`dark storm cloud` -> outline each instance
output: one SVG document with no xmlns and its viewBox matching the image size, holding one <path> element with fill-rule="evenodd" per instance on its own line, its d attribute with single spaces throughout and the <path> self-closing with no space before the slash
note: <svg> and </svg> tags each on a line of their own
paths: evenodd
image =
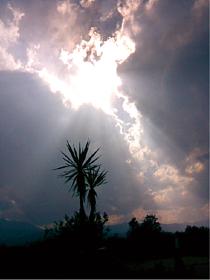
<svg viewBox="0 0 210 280">
<path fill-rule="evenodd" d="M 0 201 L 0 212 L 8 209 L 11 207 L 11 203 L 7 201 Z"/>
<path fill-rule="evenodd" d="M 53 175 L 51 171 L 52 166 L 50 165 L 52 157 L 55 159 L 52 151 L 57 151 L 59 141 L 65 121 L 57 116 L 66 111 L 62 105 L 54 96 L 50 95 L 48 89 L 42 86 L 30 75 L 18 73 L 1 73 L 0 79 L 1 107 L 1 135 L 0 139 L 1 155 L 1 185 L 9 185 L 13 190 L 17 197 L 18 202 L 25 213 L 26 217 L 33 220 L 35 215 L 30 209 L 36 209 L 37 218 L 44 218 L 42 212 L 44 207 L 44 212 L 48 211 L 47 205 L 53 203 L 51 198 L 56 195 L 59 201 L 61 199 L 59 190 L 56 194 L 56 185 L 51 178 Z M 52 213 L 55 212 L 57 202 L 54 203 L 51 208 Z M 50 186 L 45 196 L 45 185 Z M 61 209 L 63 204 L 60 202 Z"/>
<path fill-rule="evenodd" d="M 183 176 L 186 165 L 186 158 L 195 148 L 199 148 L 205 156 L 205 172 L 201 172 L 197 183 L 192 190 L 197 195 L 201 196 L 203 200 L 207 201 L 208 185 L 208 137 L 209 133 L 208 122 L 208 88 L 209 84 L 208 69 L 208 1 L 167 1 L 158 1 L 149 13 L 140 14 L 139 23 L 141 27 L 141 31 L 136 38 L 137 50 L 124 66 L 123 64 L 121 69 L 124 85 L 129 95 L 135 102 L 140 111 L 144 117 L 142 121 L 145 129 L 145 136 L 154 148 L 159 151 L 165 161 L 174 164 L 180 171 Z"/>
<path fill-rule="evenodd" d="M 155 142 L 161 145 L 161 142 L 167 145 L 166 139 L 169 138 L 168 144 L 178 147 L 183 157 L 190 153 L 193 148 L 200 147 L 206 151 L 208 144 L 208 33 L 208 5 L 201 1 L 158 1 L 149 15 L 144 13 L 138 21 L 142 29 L 136 40 L 137 46 L 137 50 L 127 63 L 123 64 L 121 69 L 125 86 L 129 95 L 133 98 L 136 104 L 144 116 L 145 126 L 151 122 L 154 129 L 148 132 Z M 180 158 L 176 159 L 176 153 L 172 150 L 166 147 L 162 146 L 163 149 L 167 149 L 167 153 L 176 164 L 180 164 Z M 156 132 L 159 130 L 158 138 Z"/>
</svg>

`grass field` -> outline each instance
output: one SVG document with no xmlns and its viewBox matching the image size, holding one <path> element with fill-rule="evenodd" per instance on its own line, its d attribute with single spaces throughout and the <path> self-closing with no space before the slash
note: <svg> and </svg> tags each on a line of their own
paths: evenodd
<svg viewBox="0 0 210 280">
<path fill-rule="evenodd" d="M 147 276 L 155 276 L 158 278 L 162 277 L 165 278 L 173 276 L 181 277 L 186 278 L 209 279 L 209 261 L 208 257 L 184 256 L 181 260 L 181 266 L 177 264 L 176 260 L 173 258 L 167 258 L 150 260 L 140 261 L 131 261 L 126 264 L 127 268 L 131 271 L 136 274 L 141 274 Z"/>
</svg>

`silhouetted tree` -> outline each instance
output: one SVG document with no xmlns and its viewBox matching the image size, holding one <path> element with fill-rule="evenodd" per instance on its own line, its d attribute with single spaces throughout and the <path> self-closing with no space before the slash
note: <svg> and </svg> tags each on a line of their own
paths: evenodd
<svg viewBox="0 0 210 280">
<path fill-rule="evenodd" d="M 199 227 L 197 226 L 193 226 L 187 225 L 184 233 L 180 234 L 181 247 L 185 253 L 192 255 L 208 255 L 209 253 L 209 249 L 208 251 L 209 246 L 206 245 L 209 244 L 209 228 L 203 226 Z"/>
<path fill-rule="evenodd" d="M 131 220 L 129 223 L 129 228 L 128 237 L 129 235 L 136 238 L 139 234 L 153 234 L 160 233 L 161 231 L 161 227 L 159 221 L 158 223 L 158 218 L 154 215 L 146 215 L 142 223 L 139 223 L 135 217 L 131 219 Z"/>
<path fill-rule="evenodd" d="M 132 254 L 137 257 L 139 256 L 139 252 L 141 252 L 141 256 L 145 256 L 143 257 L 160 254 L 159 253 L 159 249 L 158 248 L 160 243 L 160 239 L 161 227 L 157 217 L 154 215 L 147 215 L 144 219 L 142 223 L 139 223 L 136 218 L 132 218 L 132 219 L 129 223 L 128 239 L 130 243 L 131 251 L 132 249 Z"/>
<path fill-rule="evenodd" d="M 97 194 L 95 189 L 96 187 L 106 183 L 105 177 L 107 173 L 108 172 L 102 171 L 100 171 L 100 165 L 98 168 L 94 169 L 90 168 L 86 174 L 86 178 L 88 189 L 88 202 L 90 206 L 90 212 L 89 219 L 92 223 L 94 221 L 96 210 L 96 198 Z"/>
<path fill-rule="evenodd" d="M 134 218 L 136 217 L 132 218 L 130 222 L 128 223 L 129 225 L 129 229 L 127 235 L 129 239 L 133 239 L 133 240 L 138 238 L 139 237 L 140 225 L 136 218 Z"/>
<path fill-rule="evenodd" d="M 139 226 L 139 224 L 136 218 L 134 216 L 134 219 L 133 217 L 129 223 L 129 227 L 131 228 L 131 232 L 132 231 L 136 230 Z"/>
<path fill-rule="evenodd" d="M 95 163 L 99 157 L 95 157 L 99 149 L 92 153 L 89 157 L 87 156 L 89 148 L 90 143 L 88 140 L 84 148 L 81 148 L 80 142 L 78 150 L 77 151 L 74 145 L 71 146 L 68 140 L 66 144 L 69 154 L 62 152 L 64 163 L 65 164 L 55 169 L 55 170 L 59 170 L 64 169 L 60 176 L 65 178 L 65 183 L 71 182 L 70 189 L 73 189 L 73 192 L 79 196 L 80 205 L 80 209 L 79 211 L 80 215 L 80 219 L 84 221 L 86 217 L 84 206 L 85 197 L 86 193 L 86 174 L 92 170 L 98 167 Z"/>
<path fill-rule="evenodd" d="M 161 231 L 161 227 L 159 221 L 158 223 L 158 218 L 154 215 L 146 215 L 146 216 L 143 221 L 141 225 L 141 229 L 145 232 L 150 233 L 160 233 Z"/>
</svg>

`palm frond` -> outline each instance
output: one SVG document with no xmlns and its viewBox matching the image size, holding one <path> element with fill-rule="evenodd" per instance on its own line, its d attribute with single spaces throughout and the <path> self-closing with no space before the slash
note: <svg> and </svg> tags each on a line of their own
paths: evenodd
<svg viewBox="0 0 210 280">
<path fill-rule="evenodd" d="M 91 165 L 101 157 L 99 156 L 94 159 L 94 157 L 96 154 L 100 149 L 99 147 L 86 161 L 84 164 L 85 169 L 86 168 L 90 165 Z"/>
<path fill-rule="evenodd" d="M 81 164 L 83 165 L 87 155 L 89 148 L 90 143 L 88 140 L 85 145 L 84 149 L 81 150 L 80 156 Z"/>
<path fill-rule="evenodd" d="M 73 146 L 73 150 L 76 160 L 76 161 L 78 165 L 80 163 L 79 158 L 80 154 L 79 156 L 76 150 L 75 146 Z"/>
<path fill-rule="evenodd" d="M 54 170 L 58 170 L 63 169 L 68 167 L 68 165 L 64 165 L 53 169 Z"/>
<path fill-rule="evenodd" d="M 73 150 L 71 146 L 68 141 L 67 139 L 67 146 L 68 150 L 70 153 L 72 158 L 75 163 L 78 163 L 77 155 L 75 154 L 74 149 L 73 147 Z"/>
<path fill-rule="evenodd" d="M 70 164 L 74 167 L 76 167 L 75 163 L 72 161 L 73 160 L 69 158 L 65 153 L 61 152 L 62 153 L 64 157 L 63 158 L 64 161 Z"/>
</svg>

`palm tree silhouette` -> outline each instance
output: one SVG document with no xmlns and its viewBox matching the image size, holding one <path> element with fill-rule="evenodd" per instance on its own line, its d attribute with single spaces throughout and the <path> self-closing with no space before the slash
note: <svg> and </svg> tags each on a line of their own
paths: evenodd
<svg viewBox="0 0 210 280">
<path fill-rule="evenodd" d="M 90 170 L 93 170 L 99 166 L 95 165 L 94 166 L 94 162 L 98 160 L 99 157 L 96 157 L 96 155 L 99 150 L 99 148 L 88 157 L 87 156 L 89 148 L 90 142 L 91 141 L 87 141 L 84 148 L 81 148 L 80 142 L 78 150 L 76 150 L 75 146 L 70 144 L 67 139 L 67 144 L 66 144 L 69 154 L 69 155 L 63 152 L 62 153 L 65 164 L 55 169 L 56 170 L 64 169 L 63 173 L 60 174 L 60 176 L 65 178 L 65 183 L 71 182 L 70 189 L 73 189 L 73 194 L 79 195 L 80 207 L 79 211 L 81 220 L 83 222 L 86 217 L 84 206 L 85 197 L 86 193 L 86 176 L 87 172 L 93 172 Z"/>
<path fill-rule="evenodd" d="M 92 223 L 94 220 L 96 209 L 96 198 L 97 194 L 95 189 L 96 187 L 106 183 L 105 175 L 106 177 L 107 172 L 103 171 L 100 171 L 100 166 L 98 167 L 94 169 L 89 169 L 87 173 L 86 174 L 86 179 L 88 187 L 89 187 L 88 192 L 88 202 L 90 206 L 90 211 L 89 219 Z"/>
</svg>

